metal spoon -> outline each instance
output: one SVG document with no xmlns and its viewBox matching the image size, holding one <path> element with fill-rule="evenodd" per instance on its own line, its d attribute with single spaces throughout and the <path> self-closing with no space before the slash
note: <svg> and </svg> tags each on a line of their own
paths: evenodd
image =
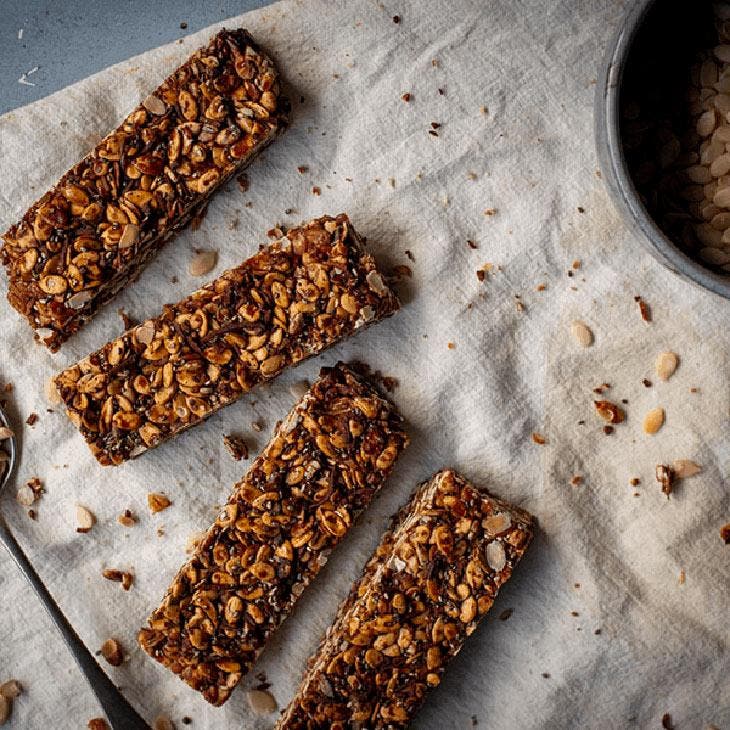
<svg viewBox="0 0 730 730">
<path fill-rule="evenodd" d="M 0 512 L 0 540 L 36 592 L 43 605 L 56 626 L 100 703 L 113 730 L 149 730 L 149 727 L 122 695 L 99 665 L 78 636 L 55 602 L 10 531 Z M 15 467 L 17 452 L 15 436 L 0 442 L 9 459 L 5 465 L 5 471 L 0 473 L 0 495 L 8 483 Z M 0 425 L 10 428 L 10 424 L 4 411 L 0 407 Z"/>
</svg>

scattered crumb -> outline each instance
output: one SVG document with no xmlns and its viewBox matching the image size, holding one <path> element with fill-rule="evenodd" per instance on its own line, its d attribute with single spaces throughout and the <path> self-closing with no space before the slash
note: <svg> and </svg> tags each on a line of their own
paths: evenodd
<svg viewBox="0 0 730 730">
<path fill-rule="evenodd" d="M 730 522 L 720 528 L 720 537 L 723 542 L 726 546 L 730 544 Z"/>
<path fill-rule="evenodd" d="M 601 630 L 600 628 L 596 628 L 593 633 L 595 634 L 593 635 L 599 635 L 601 634 Z"/>
<path fill-rule="evenodd" d="M 585 213 L 585 208 L 581 206 L 578 206 L 577 209 L 580 214 Z"/>
<path fill-rule="evenodd" d="M 255 431 L 260 433 L 263 429 L 263 424 L 259 421 L 253 421 L 251 424 L 251 428 Z"/>
<path fill-rule="evenodd" d="M 544 445 L 548 442 L 544 436 L 537 432 L 533 432 L 531 435 L 533 442 L 539 445 Z"/>
<path fill-rule="evenodd" d="M 313 186 L 312 189 L 312 194 L 316 196 L 320 196 L 321 194 L 321 188 L 318 186 Z"/>
<path fill-rule="evenodd" d="M 488 208 L 483 211 L 483 212 L 485 216 L 493 216 L 497 213 L 497 209 L 495 208 Z"/>
<path fill-rule="evenodd" d="M 645 377 L 642 381 L 642 384 L 647 388 L 653 387 L 652 386 L 652 382 L 646 378 Z"/>
<path fill-rule="evenodd" d="M 248 191 L 250 186 L 250 182 L 248 177 L 246 173 L 242 173 L 236 177 L 236 179 L 241 190 L 244 193 Z"/>
<path fill-rule="evenodd" d="M 34 412 L 32 412 L 28 417 L 26 420 L 26 424 L 31 427 L 33 427 L 38 420 L 39 418 L 38 414 Z"/>
<path fill-rule="evenodd" d="M 110 581 L 121 583 L 122 588 L 126 591 L 130 589 L 134 581 L 134 577 L 132 573 L 115 569 L 111 569 L 107 568 L 102 571 L 102 577 Z"/>
<path fill-rule="evenodd" d="M 551 677 L 550 673 L 546 672 L 543 672 L 541 676 L 546 679 L 548 679 Z"/>
<path fill-rule="evenodd" d="M 656 479 L 661 485 L 661 489 L 662 493 L 668 496 L 671 494 L 675 478 L 674 470 L 669 465 L 660 464 L 655 466 L 655 473 Z"/>
<path fill-rule="evenodd" d="M 632 486 L 638 486 L 641 482 L 640 478 L 636 477 L 634 477 L 630 479 L 629 484 Z"/>
<path fill-rule="evenodd" d="M 88 725 L 87 726 L 89 730 L 109 730 L 109 726 L 104 718 L 95 718 L 88 721 Z"/>
<path fill-rule="evenodd" d="M 638 303 L 641 316 L 644 321 L 648 323 L 652 321 L 652 316 L 650 307 L 646 301 L 642 297 L 638 295 L 634 297 L 634 301 Z"/>
<path fill-rule="evenodd" d="M 111 666 L 118 667 L 124 662 L 124 651 L 120 642 L 114 638 L 110 638 L 104 642 L 100 649 L 100 653 Z"/>
<path fill-rule="evenodd" d="M 486 116 L 488 113 L 488 108 L 485 106 L 483 105 L 479 107 L 479 110 L 480 114 Z"/>
<path fill-rule="evenodd" d="M 248 459 L 249 453 L 248 446 L 243 438 L 230 435 L 224 435 L 223 440 L 224 445 L 235 461 L 239 461 L 243 459 Z"/>
<path fill-rule="evenodd" d="M 538 292 L 542 292 L 546 290 L 547 289 L 547 285 L 543 283 L 541 283 L 536 286 L 536 291 Z"/>
<path fill-rule="evenodd" d="M 613 426 L 609 425 L 604 425 L 603 430 L 604 434 L 609 435 L 613 434 L 615 430 Z"/>
<path fill-rule="evenodd" d="M 625 413 L 622 408 L 608 400 L 595 400 L 594 404 L 597 414 L 604 420 L 610 423 L 615 424 L 623 422 L 625 419 Z"/>
<path fill-rule="evenodd" d="M 393 21 L 393 23 L 398 24 L 401 22 L 401 19 L 399 15 L 394 15 L 392 19 Z"/>
<path fill-rule="evenodd" d="M 136 524 L 137 520 L 136 516 L 128 509 L 121 514 L 117 517 L 117 522 L 121 525 L 127 528 L 131 528 Z"/>
<path fill-rule="evenodd" d="M 408 92 L 406 92 L 402 94 L 401 99 L 405 102 L 409 102 L 411 99 L 411 94 Z"/>
<path fill-rule="evenodd" d="M 574 475 L 571 479 L 571 485 L 574 486 L 579 486 L 583 483 L 584 479 L 584 477 L 580 475 Z"/>
<path fill-rule="evenodd" d="M 673 730 L 673 727 L 670 714 L 666 713 L 661 717 L 662 728 L 665 730 Z"/>
<path fill-rule="evenodd" d="M 152 514 L 158 513 L 170 507 L 172 503 L 170 499 L 164 495 L 159 493 L 149 493 L 147 496 L 147 500 L 149 508 Z"/>
<path fill-rule="evenodd" d="M 678 581 L 679 585 L 684 585 L 686 581 L 686 574 L 684 569 L 683 569 L 679 571 Z"/>
<path fill-rule="evenodd" d="M 447 345 L 448 349 L 455 349 L 456 347 L 455 343 L 451 342 L 448 342 Z"/>
<path fill-rule="evenodd" d="M 308 167 L 303 165 L 297 167 L 297 170 L 299 174 L 305 174 L 307 171 L 308 173 Z"/>
<path fill-rule="evenodd" d="M 577 259 L 572 262 L 572 270 L 576 270 L 580 269 L 582 264 L 580 260 Z"/>
</svg>

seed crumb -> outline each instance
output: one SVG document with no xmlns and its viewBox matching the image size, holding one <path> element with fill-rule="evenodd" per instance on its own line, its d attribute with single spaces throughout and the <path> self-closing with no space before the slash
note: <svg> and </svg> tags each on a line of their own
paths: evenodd
<svg viewBox="0 0 730 730">
<path fill-rule="evenodd" d="M 665 412 L 663 408 L 659 407 L 649 411 L 646 415 L 643 422 L 643 429 L 646 434 L 652 435 L 657 433 L 663 426 L 665 419 Z"/>
<path fill-rule="evenodd" d="M 598 400 L 593 402 L 598 415 L 604 420 L 614 424 L 623 422 L 625 419 L 625 413 L 622 408 L 608 400 Z"/>
<path fill-rule="evenodd" d="M 533 442 L 539 445 L 545 445 L 547 442 L 546 438 L 541 434 L 537 432 L 533 432 L 531 435 Z"/>
<path fill-rule="evenodd" d="M 103 643 L 101 647 L 100 652 L 103 657 L 111 666 L 116 667 L 120 666 L 124 660 L 124 651 L 120 642 L 114 638 L 110 638 Z"/>
<path fill-rule="evenodd" d="M 399 15 L 394 15 L 392 19 L 393 21 L 393 23 L 398 24 L 401 22 L 401 19 Z"/>
<path fill-rule="evenodd" d="M 452 350 L 456 348 L 456 346 L 454 342 L 448 342 L 447 345 L 448 349 L 450 349 Z"/>
<path fill-rule="evenodd" d="M 402 94 L 401 99 L 405 102 L 410 102 L 411 98 L 412 98 L 410 93 L 408 92 L 406 92 Z"/>
<path fill-rule="evenodd" d="M 575 487 L 575 486 L 579 486 L 583 483 L 584 479 L 583 476 L 579 475 L 574 475 L 571 479 L 571 485 Z"/>
<path fill-rule="evenodd" d="M 308 167 L 303 165 L 301 165 L 297 167 L 297 170 L 299 174 L 304 174 L 308 172 Z"/>
<path fill-rule="evenodd" d="M 159 493 L 148 493 L 147 498 L 148 506 L 152 514 L 156 514 L 170 507 L 172 503 L 168 497 Z"/>
<path fill-rule="evenodd" d="M 730 522 L 720 528 L 720 537 L 722 541 L 723 541 L 725 545 L 730 545 Z"/>
<path fill-rule="evenodd" d="M 614 427 L 610 425 L 604 425 L 603 430 L 604 434 L 609 435 L 613 434 L 614 432 Z"/>
<path fill-rule="evenodd" d="M 131 528 L 136 524 L 137 520 L 136 516 L 132 512 L 131 510 L 127 509 L 117 517 L 117 522 L 126 528 Z"/>
<path fill-rule="evenodd" d="M 634 301 L 638 303 L 641 317 L 644 321 L 648 323 L 652 321 L 652 316 L 650 307 L 646 301 L 642 297 L 638 295 L 634 297 Z"/>
<path fill-rule="evenodd" d="M 248 459 L 249 455 L 248 446 L 243 438 L 231 435 L 224 435 L 223 440 L 224 445 L 231 455 L 234 460 L 239 461 L 243 459 Z"/>
<path fill-rule="evenodd" d="M 497 213 L 497 209 L 495 208 L 488 208 L 484 210 L 484 215 L 487 216 L 493 216 Z"/>
<path fill-rule="evenodd" d="M 646 378 L 645 377 L 642 381 L 642 384 L 647 388 L 653 387 L 652 386 L 652 382 Z"/>
<path fill-rule="evenodd" d="M 316 196 L 320 196 L 321 194 L 321 188 L 318 186 L 313 186 L 312 189 L 312 194 Z"/>
<path fill-rule="evenodd" d="M 675 477 L 675 473 L 671 466 L 660 464 L 655 466 L 655 475 L 656 479 L 661 485 L 661 491 L 668 497 L 672 493 Z"/>
<path fill-rule="evenodd" d="M 681 569 L 679 573 L 678 580 L 679 585 L 684 585 L 686 581 L 686 574 L 684 569 Z"/>
<path fill-rule="evenodd" d="M 640 478 L 636 477 L 634 477 L 630 479 L 629 484 L 634 487 L 639 485 L 641 482 Z"/>
<path fill-rule="evenodd" d="M 28 417 L 26 420 L 26 424 L 31 427 L 33 427 L 38 420 L 39 418 L 38 414 L 34 412 L 32 412 Z"/>
</svg>

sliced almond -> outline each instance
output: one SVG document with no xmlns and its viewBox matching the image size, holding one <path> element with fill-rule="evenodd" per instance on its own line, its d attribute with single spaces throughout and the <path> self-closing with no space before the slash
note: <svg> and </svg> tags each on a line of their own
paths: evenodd
<svg viewBox="0 0 730 730">
<path fill-rule="evenodd" d="M 11 679 L 0 685 L 0 695 L 11 700 L 17 698 L 22 692 L 22 686 L 17 680 Z"/>
<path fill-rule="evenodd" d="M 0 695 L 0 725 L 4 725 L 10 717 L 12 709 L 12 701 L 3 695 Z"/>
<path fill-rule="evenodd" d="M 486 557 L 487 563 L 492 570 L 499 572 L 506 566 L 506 555 L 504 546 L 501 542 L 493 541 L 488 544 L 486 548 Z"/>
<path fill-rule="evenodd" d="M 189 265 L 189 272 L 191 276 L 197 277 L 206 275 L 214 269 L 217 263 L 218 253 L 212 250 L 201 250 L 196 252 Z"/>
<path fill-rule="evenodd" d="M 82 533 L 88 533 L 95 523 L 96 519 L 92 512 L 82 505 L 77 505 L 76 510 L 77 532 Z"/>
<path fill-rule="evenodd" d="M 18 488 L 16 495 L 16 499 L 21 506 L 30 507 L 36 500 L 36 496 L 33 490 L 26 484 Z"/>
<path fill-rule="evenodd" d="M 62 401 L 56 385 L 54 377 L 49 377 L 45 382 L 45 394 L 47 399 L 50 404 L 55 405 L 60 404 Z"/>
<path fill-rule="evenodd" d="M 155 95 L 150 95 L 143 100 L 142 105 L 146 110 L 155 115 L 163 115 L 166 111 L 167 108 L 164 102 Z"/>
<path fill-rule="evenodd" d="M 672 466 L 676 477 L 681 479 L 688 478 L 700 473 L 702 471 L 702 467 L 692 460 L 684 459 L 673 460 Z"/>
<path fill-rule="evenodd" d="M 247 692 L 247 699 L 250 707 L 253 712 L 258 715 L 264 715 L 272 713 L 277 709 L 277 705 L 275 699 L 271 693 L 265 690 L 251 689 Z"/>
<path fill-rule="evenodd" d="M 656 359 L 655 366 L 656 374 L 661 380 L 666 381 L 673 375 L 677 368 L 679 363 L 679 358 L 675 353 L 667 351 L 659 354 Z"/>
<path fill-rule="evenodd" d="M 659 407 L 649 411 L 644 417 L 643 426 L 644 432 L 648 434 L 654 434 L 658 432 L 664 424 L 665 418 L 665 412 L 663 408 Z"/>
<path fill-rule="evenodd" d="M 588 347 L 593 344 L 594 338 L 592 331 L 586 324 L 578 320 L 576 320 L 571 323 L 571 332 L 575 340 L 583 347 Z"/>
</svg>

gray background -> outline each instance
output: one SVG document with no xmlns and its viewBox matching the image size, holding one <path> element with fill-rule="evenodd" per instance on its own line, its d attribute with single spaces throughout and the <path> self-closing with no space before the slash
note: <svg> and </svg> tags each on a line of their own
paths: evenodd
<svg viewBox="0 0 730 730">
<path fill-rule="evenodd" d="M 117 0 L 0 0 L 0 113 L 25 105 L 117 62 L 169 42 L 219 21 L 268 4 L 272 0 L 223 0 L 196 2 L 189 0 Z M 18 83 L 18 78 L 37 66 L 39 70 L 26 78 L 36 86 L 29 86 Z M 22 39 L 18 40 L 18 30 L 23 29 Z M 182 22 L 188 23 L 186 29 L 179 28 Z"/>
</svg>

